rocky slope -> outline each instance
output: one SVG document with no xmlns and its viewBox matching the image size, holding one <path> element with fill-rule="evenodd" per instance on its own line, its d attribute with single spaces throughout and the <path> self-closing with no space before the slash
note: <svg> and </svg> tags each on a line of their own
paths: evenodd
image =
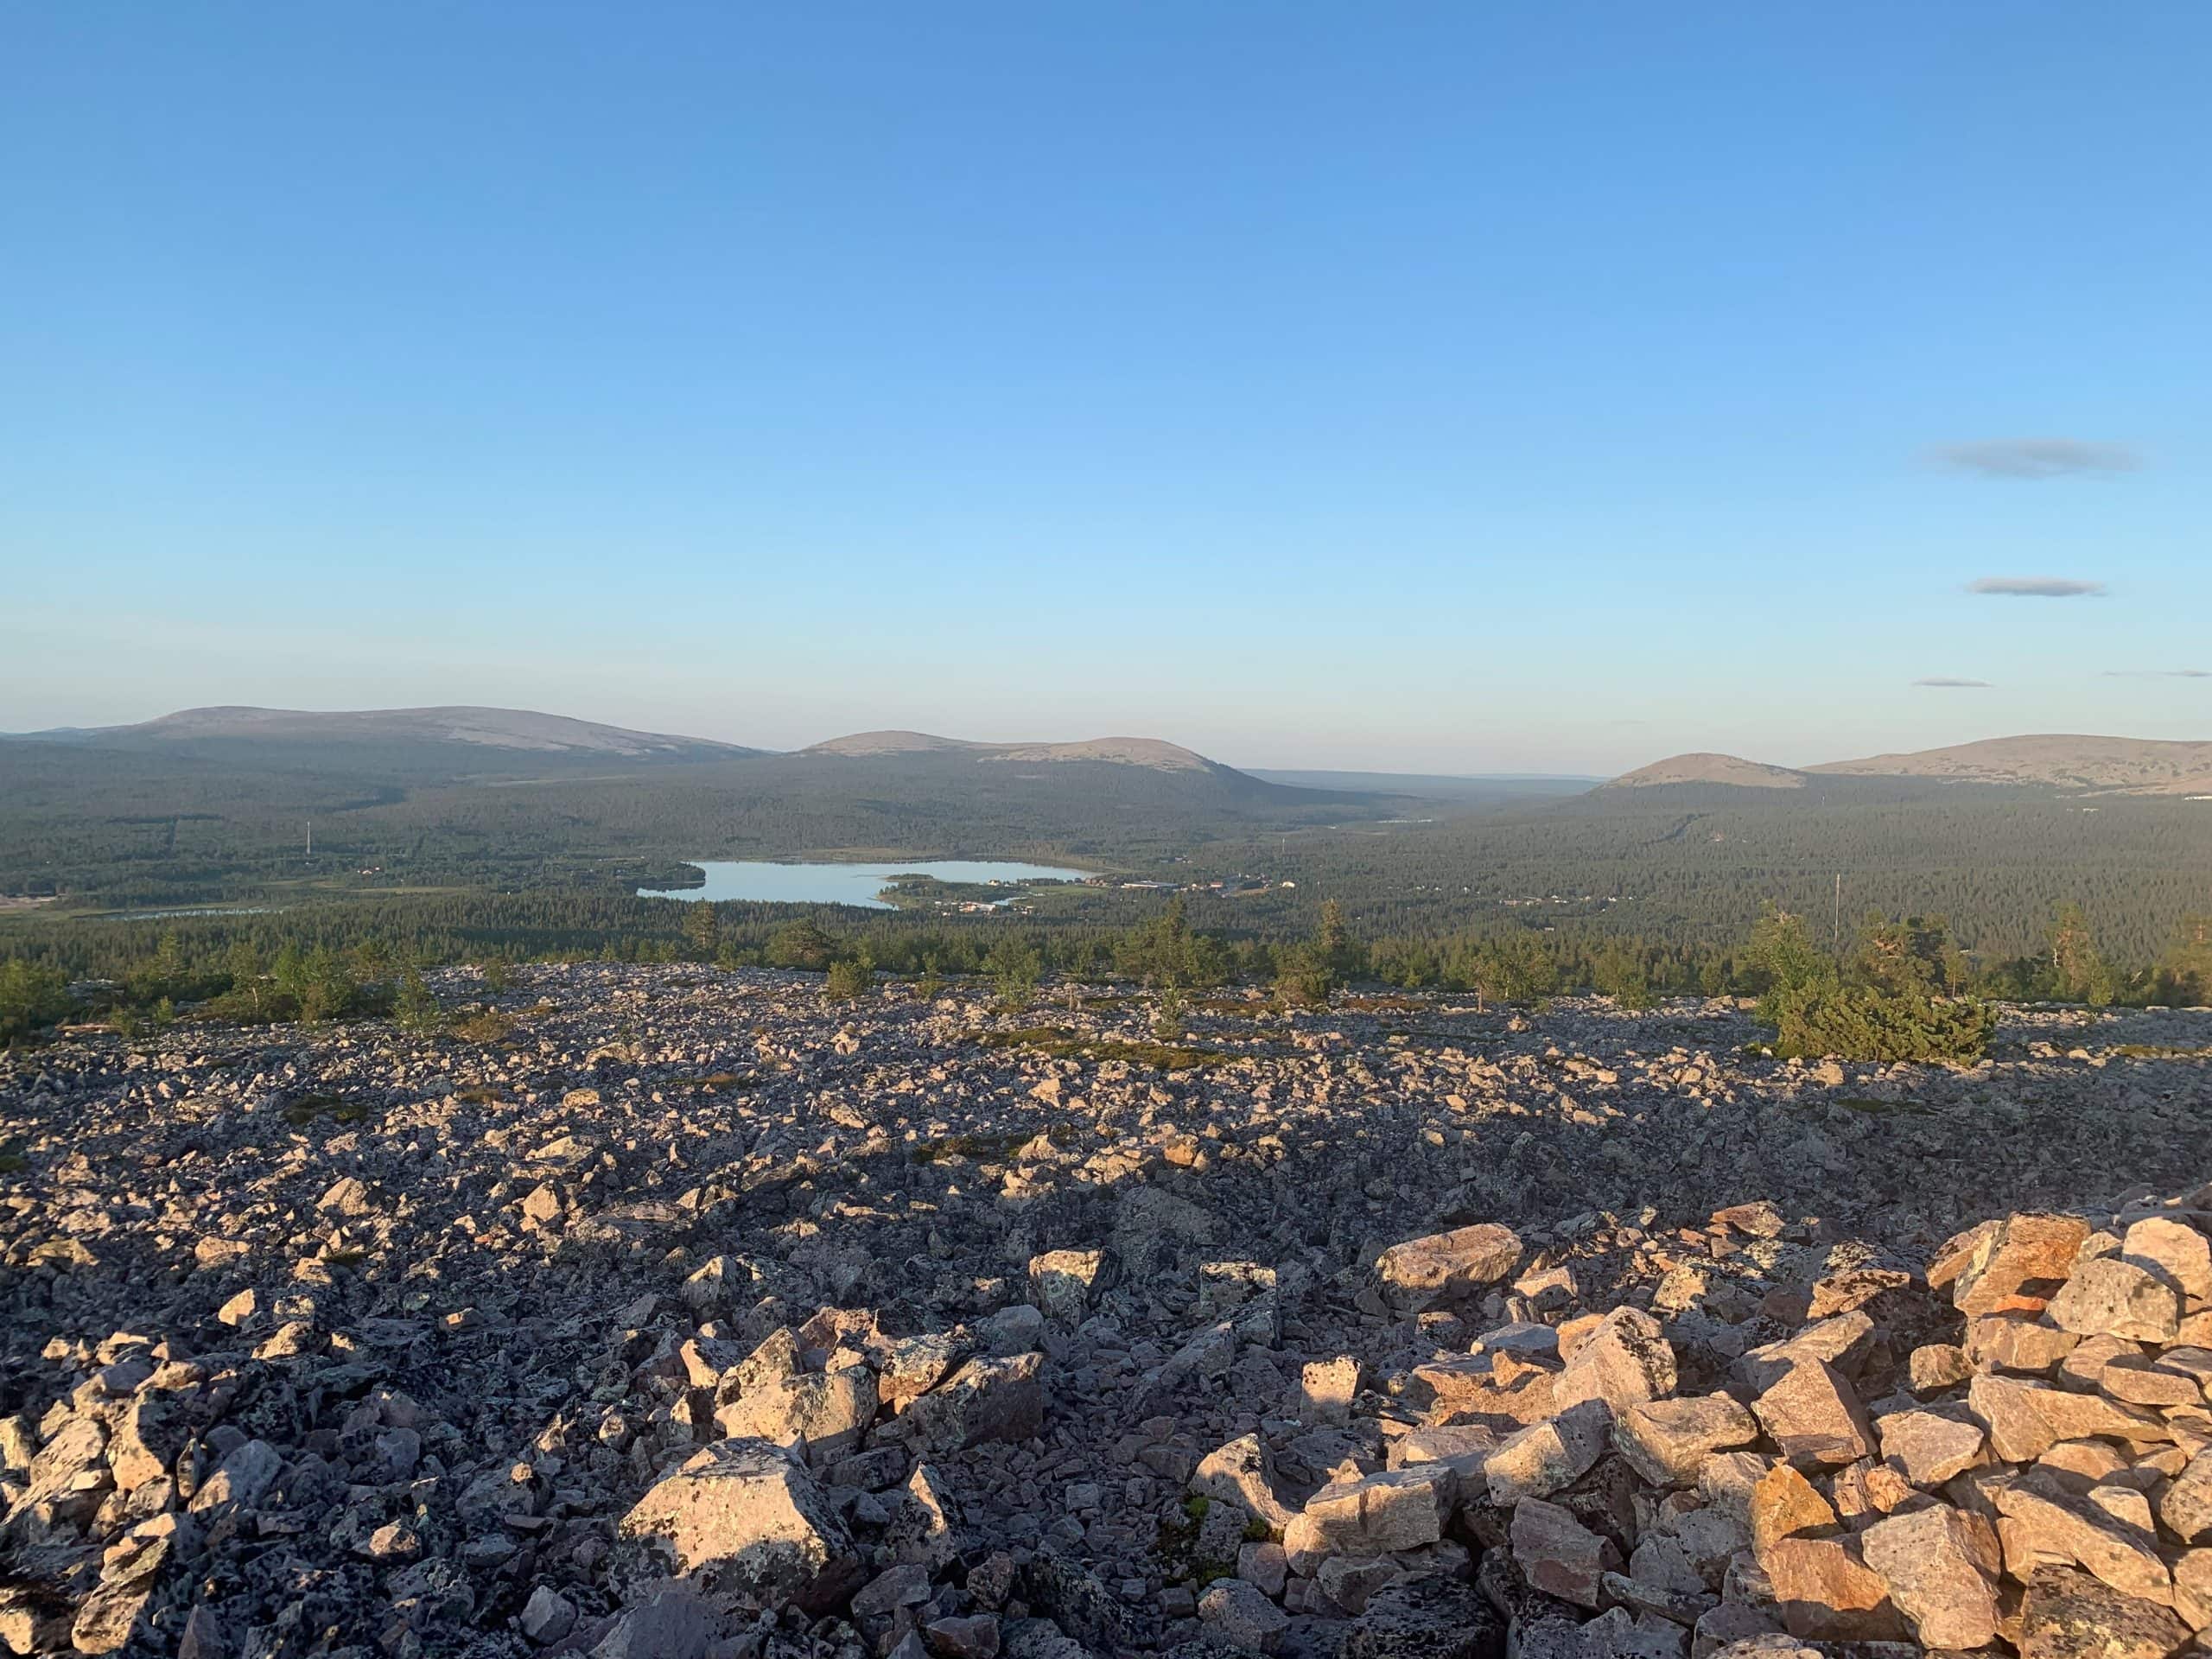
<svg viewBox="0 0 2212 1659">
<path fill-rule="evenodd" d="M 500 1040 L 175 1027 L 139 1050 L 86 1036 L 0 1062 L 0 1644 L 24 1653 L 862 1656 L 1055 1659 L 1189 1647 L 1322 1656 L 1686 1655 L 1849 1640 L 2138 1656 L 2177 1651 L 2212 1617 L 2200 1536 L 2212 1525 L 2212 1270 L 2196 1186 L 2212 1120 L 2212 1012 L 2013 1011 L 1993 1060 L 1968 1070 L 1809 1065 L 1757 1058 L 1743 1013 L 1725 1001 L 1630 1015 L 1598 1002 L 1510 1017 L 1447 999 L 1396 999 L 1281 1019 L 1255 1004 L 1209 1004 L 1179 1054 L 1145 1046 L 1141 1004 L 1105 997 L 1009 1017 L 963 996 L 824 1009 L 816 984 L 771 975 L 574 966 L 533 969 L 499 997 L 455 973 L 438 990 L 505 1011 Z"/>
</svg>

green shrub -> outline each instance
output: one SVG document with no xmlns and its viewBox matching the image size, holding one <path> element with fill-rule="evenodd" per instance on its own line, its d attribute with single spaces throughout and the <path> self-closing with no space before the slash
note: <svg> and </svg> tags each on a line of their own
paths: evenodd
<svg viewBox="0 0 2212 1659">
<path fill-rule="evenodd" d="M 1157 997 L 1152 1024 L 1154 1039 L 1163 1043 L 1173 1043 L 1180 1039 L 1185 1030 L 1185 1000 L 1180 989 L 1171 983 L 1162 987 Z"/>
<path fill-rule="evenodd" d="M 1337 982 L 1318 947 L 1301 944 L 1280 951 L 1274 992 L 1277 1003 L 1283 1007 L 1315 1007 L 1325 1005 Z"/>
<path fill-rule="evenodd" d="M 1785 1058 L 1832 1058 L 1866 1062 L 1972 1060 L 1984 1054 L 1995 1025 L 1995 1014 L 1986 1004 L 1971 998 L 1936 999 L 1916 987 L 1889 990 L 1874 985 L 1828 983 L 1781 994 L 1771 1000 L 1777 1053 Z"/>
<path fill-rule="evenodd" d="M 393 1002 L 394 1020 L 402 1028 L 419 1034 L 432 1032 L 442 1023 L 445 1013 L 433 994 L 429 990 L 417 966 L 410 961 L 402 969 Z"/>
<path fill-rule="evenodd" d="M 984 960 L 984 968 L 990 975 L 1001 1007 L 1010 1011 L 1020 1011 L 1032 1006 L 1042 973 L 1042 955 L 1027 939 L 1009 933 L 997 940 Z"/>
<path fill-rule="evenodd" d="M 874 984 L 873 963 L 863 954 L 842 957 L 830 964 L 824 987 L 825 997 L 833 1001 L 853 1001 L 866 995 Z"/>
<path fill-rule="evenodd" d="M 1751 978 L 1764 992 L 1755 1018 L 1776 1029 L 1775 1052 L 1785 1058 L 1833 1058 L 1865 1062 L 1973 1060 L 1984 1054 L 1996 1022 L 1993 1009 L 1979 1000 L 1954 994 L 1965 978 L 1963 960 L 1941 919 L 1869 918 L 1846 970 L 1814 948 L 1800 919 L 1770 906 L 1763 913 L 1746 954 Z"/>
<path fill-rule="evenodd" d="M 16 957 L 0 963 L 0 1045 L 28 1038 L 35 1029 L 58 1022 L 68 1009 L 68 1001 L 64 978 L 58 970 L 40 967 Z"/>
</svg>

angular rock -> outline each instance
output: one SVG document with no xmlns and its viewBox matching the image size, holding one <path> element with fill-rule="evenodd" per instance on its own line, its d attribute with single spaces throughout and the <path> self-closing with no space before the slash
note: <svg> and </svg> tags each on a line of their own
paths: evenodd
<svg viewBox="0 0 2212 1659">
<path fill-rule="evenodd" d="M 982 1614 L 949 1617 L 931 1621 L 921 1632 L 929 1652 L 938 1659 L 995 1659 L 1001 1643 L 1001 1624 L 995 1614 Z"/>
<path fill-rule="evenodd" d="M 1300 1421 L 1314 1426 L 1341 1426 L 1348 1421 L 1359 1382 L 1359 1363 L 1354 1357 L 1344 1356 L 1331 1360 L 1307 1363 L 1302 1367 L 1297 1404 Z"/>
<path fill-rule="evenodd" d="M 2080 1336 L 2047 1323 L 2041 1316 L 2018 1313 L 1983 1315 L 1967 1322 L 1963 1350 L 1975 1367 L 2044 1375 L 2067 1357 L 2081 1341 Z"/>
<path fill-rule="evenodd" d="M 715 1408 L 715 1427 L 725 1439 L 761 1439 L 783 1446 L 799 1444 L 810 1463 L 820 1467 L 857 1451 L 879 1406 L 875 1375 L 867 1365 L 850 1365 L 826 1374 L 807 1373 L 774 1376 Z"/>
<path fill-rule="evenodd" d="M 1947 1343 L 1926 1344 L 1914 1349 L 1907 1360 L 1910 1385 L 1914 1393 L 1925 1395 L 1965 1382 L 1974 1375 L 1974 1364 L 1961 1345 Z"/>
<path fill-rule="evenodd" d="M 1787 1460 L 1802 1467 L 1834 1467 L 1869 1456 L 1874 1445 L 1872 1431 L 1853 1389 L 1837 1370 L 1821 1361 L 1802 1360 L 1755 1400 L 1751 1408 L 1768 1436 L 1777 1443 Z"/>
<path fill-rule="evenodd" d="M 950 1566 L 962 1553 L 962 1540 L 949 1484 L 931 1465 L 921 1464 L 913 1470 L 899 1495 L 881 1541 L 898 1562 L 918 1562 L 936 1571 Z"/>
<path fill-rule="evenodd" d="M 854 1587 L 863 1568 L 836 1509 L 807 1472 L 770 1442 L 738 1438 L 709 1446 L 655 1484 L 620 1520 L 618 1530 L 673 1573 L 697 1578 L 716 1591 L 733 1592 L 765 1608 L 791 1603 L 813 1614 L 827 1611 Z"/>
<path fill-rule="evenodd" d="M 611 1629 L 590 1649 L 591 1659 L 705 1659 L 715 1632 L 715 1619 L 699 1597 L 681 1586 L 664 1589 L 621 1613 Z"/>
<path fill-rule="evenodd" d="M 1602 1399 L 1618 1419 L 1632 1408 L 1673 1393 L 1678 1377 L 1675 1354 L 1656 1319 L 1638 1308 L 1616 1307 L 1594 1326 L 1575 1349 L 1552 1387 L 1552 1410 L 1561 1411 L 1585 1400 Z"/>
<path fill-rule="evenodd" d="M 538 1645 L 550 1645 L 563 1639 L 575 1626 L 578 1616 L 576 1606 L 549 1585 L 536 1586 L 519 1618 L 523 1635 Z"/>
<path fill-rule="evenodd" d="M 1884 1414 L 1874 1421 L 1883 1460 L 1915 1486 L 1931 1490 L 1982 1462 L 1988 1438 L 1981 1426 L 1955 1408 L 1942 1410 L 1916 1409 Z"/>
<path fill-rule="evenodd" d="M 138 1523 L 104 1553 L 99 1584 L 79 1605 L 70 1630 L 70 1643 L 79 1654 L 103 1655 L 118 1651 L 135 1642 L 148 1643 L 159 1639 L 150 1623 L 164 1572 L 173 1559 L 187 1556 L 197 1542 L 194 1524 L 184 1517 L 169 1512 Z"/>
<path fill-rule="evenodd" d="M 1376 1266 L 1385 1298 L 1402 1313 L 1418 1313 L 1508 1279 L 1522 1256 L 1522 1243 L 1510 1229 L 1492 1224 L 1478 1224 L 1398 1243 L 1383 1251 Z"/>
<path fill-rule="evenodd" d="M 1403 1576 L 1403 1571 L 1394 1559 L 1332 1556 L 1322 1561 L 1313 1580 L 1331 1603 L 1348 1614 L 1356 1615 L 1363 1611 L 1371 1594 Z"/>
<path fill-rule="evenodd" d="M 1248 1653 L 1274 1653 L 1289 1626 L 1289 1618 L 1256 1586 L 1238 1578 L 1217 1580 L 1198 1598 L 1198 1616 L 1214 1635 L 1235 1648 Z"/>
<path fill-rule="evenodd" d="M 274 1483 L 283 1466 L 282 1455 L 266 1441 L 251 1439 L 233 1450 L 195 1492 L 188 1507 L 195 1513 L 216 1513 L 254 1507 Z"/>
<path fill-rule="evenodd" d="M 1892 1601 L 1916 1637 L 1926 1648 L 1971 1649 L 1987 1645 L 1998 1633 L 1999 1613 L 1993 1580 L 1999 1563 L 1994 1558 L 1994 1541 L 1956 1510 L 1942 1505 L 1891 1516 L 1860 1534 L 1859 1543 L 1865 1563 L 1881 1578 Z"/>
<path fill-rule="evenodd" d="M 1278 1494 L 1272 1455 L 1256 1433 L 1226 1443 L 1201 1459 L 1187 1486 L 1195 1494 L 1241 1506 L 1280 1536 L 1299 1513 Z"/>
<path fill-rule="evenodd" d="M 1333 1554 L 1376 1555 L 1429 1545 L 1442 1537 L 1453 1508 L 1457 1483 L 1449 1465 L 1428 1463 L 1333 1484 L 1315 1494 L 1286 1529 L 1284 1545 L 1293 1556 Z"/>
<path fill-rule="evenodd" d="M 2060 1439 L 2038 1401 L 2051 1391 L 2043 1385 L 1982 1373 L 1973 1379 L 1967 1392 L 1968 1412 L 1985 1429 L 1990 1446 L 1999 1458 L 2013 1462 L 2030 1462 L 2039 1457 Z"/>
<path fill-rule="evenodd" d="M 1045 1362 L 1042 1354 L 1031 1353 L 1004 1358 L 979 1357 L 964 1363 L 942 1387 L 913 1401 L 899 1421 L 906 1426 L 910 1444 L 923 1454 L 962 1450 L 988 1442 L 1019 1442 L 1034 1438 L 1042 1428 L 1046 1397 L 1039 1379 Z"/>
<path fill-rule="evenodd" d="M 2056 1292 L 2074 1264 L 2076 1249 L 2091 1231 L 2088 1222 L 2074 1216 L 2017 1213 L 2000 1222 L 1986 1223 L 1945 1244 L 1928 1272 L 1930 1289 L 1952 1288 L 1954 1306 L 1968 1315 L 1998 1312 L 2010 1306 L 2036 1306 Z"/>
<path fill-rule="evenodd" d="M 1583 1625 L 1577 1634 L 1580 1647 L 1596 1659 L 1686 1659 L 1686 1634 L 1681 1624 L 1652 1613 L 1631 1614 L 1626 1605 L 1616 1605 Z"/>
<path fill-rule="evenodd" d="M 1751 1413 L 1729 1395 L 1716 1395 L 1654 1401 L 1631 1407 L 1612 1423 L 1612 1443 L 1639 1476 L 1654 1485 L 1682 1489 L 1694 1485 L 1706 1460 L 1715 1452 L 1755 1442 L 1759 1428 Z"/>
<path fill-rule="evenodd" d="M 1604 1574 L 1621 1566 L 1618 1550 L 1610 1540 L 1584 1527 L 1569 1510 L 1543 1499 L 1529 1499 L 1516 1507 L 1509 1531 L 1513 1556 L 1531 1586 L 1545 1593 L 1592 1610 L 1601 1605 Z"/>
<path fill-rule="evenodd" d="M 1237 1551 L 1237 1577 L 1257 1586 L 1263 1594 L 1280 1599 L 1287 1577 L 1287 1554 L 1281 1544 L 1270 1541 L 1244 1541 Z"/>
<path fill-rule="evenodd" d="M 2044 1566 L 2029 1577 L 2021 1612 L 2018 1648 L 2022 1659 L 2165 1659 L 2189 1641 L 2189 1627 L 2166 1606 L 2119 1592 L 2088 1573 L 2064 1566 Z"/>
<path fill-rule="evenodd" d="M 1526 1497 L 1550 1497 L 1581 1477 L 1605 1451 L 1612 1426 L 1611 1410 L 1602 1400 L 1592 1399 L 1571 1406 L 1551 1420 L 1529 1426 L 1511 1435 L 1484 1459 L 1481 1471 L 1492 1502 L 1507 1508 Z"/>
<path fill-rule="evenodd" d="M 1891 1641 L 1903 1638 L 1904 1625 L 1883 1578 L 1866 1564 L 1854 1541 L 1796 1535 L 1778 1539 L 1758 1551 L 1757 1562 L 1769 1580 L 1785 1628 L 1793 1637 L 1816 1641 Z"/>
<path fill-rule="evenodd" d="M 2077 1497 L 2046 1471 L 2036 1470 L 1994 1491 L 2008 1567 L 2017 1555 L 2073 1561 L 2120 1592 L 2163 1604 L 2171 1602 L 2171 1575 L 2150 1540 L 2084 1497 Z"/>
<path fill-rule="evenodd" d="M 1798 1364 L 1813 1360 L 1827 1364 L 1847 1376 L 1855 1374 L 1874 1340 L 1874 1325 L 1864 1311 L 1853 1311 L 1808 1326 L 1785 1340 L 1749 1350 L 1732 1367 L 1737 1378 L 1755 1393 L 1763 1393 L 1780 1381 Z"/>
<path fill-rule="evenodd" d="M 1771 1543 L 1800 1534 L 1834 1527 L 1838 1522 L 1835 1510 L 1797 1469 L 1786 1463 L 1777 1463 L 1756 1482 L 1749 1492 L 1747 1522 L 1756 1551 L 1763 1554 Z"/>
<path fill-rule="evenodd" d="M 2158 1519 L 2177 1537 L 2186 1542 L 2195 1542 L 2212 1533 L 2212 1446 L 2198 1452 L 2158 1497 L 2157 1506 Z"/>
<path fill-rule="evenodd" d="M 2194 1227 L 2168 1217 L 2155 1217 L 2140 1219 L 2128 1227 L 2122 1239 L 2121 1259 L 2143 1266 L 2172 1284 L 2187 1301 L 2212 1301 L 2212 1242 Z"/>
<path fill-rule="evenodd" d="M 2144 1266 L 2117 1257 L 2101 1257 L 2080 1263 L 2050 1304 L 2045 1315 L 2054 1325 L 2081 1336 L 2107 1335 L 2125 1339 L 2164 1344 L 2175 1341 L 2183 1309 L 2178 1290 Z"/>
</svg>

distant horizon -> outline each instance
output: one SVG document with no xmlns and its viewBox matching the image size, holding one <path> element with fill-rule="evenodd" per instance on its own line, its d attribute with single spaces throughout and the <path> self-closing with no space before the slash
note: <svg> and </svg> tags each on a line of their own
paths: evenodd
<svg viewBox="0 0 2212 1659">
<path fill-rule="evenodd" d="M 788 745 L 766 744 L 749 736 L 683 729 L 665 723 L 640 725 L 513 704 L 428 702 L 368 708 L 307 708 L 267 702 L 190 703 L 138 719 L 92 724 L 79 721 L 34 728 L 0 728 L 0 739 L 33 739 L 63 734 L 87 734 L 148 724 L 181 714 L 219 709 L 334 715 L 467 708 L 545 716 L 652 736 L 722 744 L 773 755 L 791 755 L 843 738 L 874 732 L 902 732 L 982 745 L 1071 744 L 1117 737 L 1162 741 L 1246 773 L 1286 772 L 1363 774 L 1493 782 L 1604 782 L 1655 763 L 1686 755 L 1719 754 L 1790 769 L 2018 738 L 2075 737 L 2121 741 L 2212 742 L 2212 737 L 2152 738 L 2130 733 L 1986 732 L 1945 744 L 1886 745 L 1792 760 L 1693 746 L 1668 747 L 1608 771 L 1494 767 L 1474 769 L 1343 762 L 1254 760 L 1230 758 L 1166 732 L 1127 728 L 1065 734 L 979 735 L 904 724 L 865 725 Z"/>
</svg>

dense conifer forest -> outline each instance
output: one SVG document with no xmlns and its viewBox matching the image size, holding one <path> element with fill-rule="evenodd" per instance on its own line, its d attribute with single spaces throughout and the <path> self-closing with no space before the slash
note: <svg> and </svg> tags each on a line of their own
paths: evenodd
<svg viewBox="0 0 2212 1659">
<path fill-rule="evenodd" d="M 1335 979 L 1529 993 L 1590 986 L 1631 997 L 1742 988 L 1744 952 L 1764 907 L 1779 906 L 1831 960 L 1847 960 L 1866 918 L 1939 918 L 1970 982 L 2019 995 L 2056 994 L 2055 932 L 2070 915 L 2103 965 L 2101 996 L 2136 1000 L 2202 996 L 2203 915 L 2212 912 L 2212 803 L 1890 778 L 1824 778 L 1792 791 L 1689 785 L 1586 791 L 1580 785 L 1440 787 L 1433 795 L 1288 787 L 1213 766 L 1177 770 L 1084 760 L 1027 766 L 954 755 L 679 757 L 661 762 L 499 757 L 507 772 L 465 772 L 400 747 L 332 756 L 312 748 L 101 752 L 20 741 L 0 743 L 0 896 L 43 901 L 0 911 L 0 956 L 29 973 L 200 991 L 290 950 L 414 963 L 575 957 L 772 963 L 776 938 L 802 919 L 878 970 L 913 976 L 981 972 L 1005 939 L 1019 938 L 1046 976 L 1110 974 L 1128 967 L 1123 940 L 1160 923 L 1173 889 L 1177 925 L 1209 944 L 1193 983 L 1271 985 L 1312 976 L 1306 950 L 1328 912 L 1358 946 L 1333 945 Z M 893 912 L 637 898 L 639 888 L 696 885 L 695 859 L 804 856 L 1020 857 L 1097 870 L 1101 882 L 1036 890 L 1017 916 L 960 916 L 920 899 Z"/>
</svg>

